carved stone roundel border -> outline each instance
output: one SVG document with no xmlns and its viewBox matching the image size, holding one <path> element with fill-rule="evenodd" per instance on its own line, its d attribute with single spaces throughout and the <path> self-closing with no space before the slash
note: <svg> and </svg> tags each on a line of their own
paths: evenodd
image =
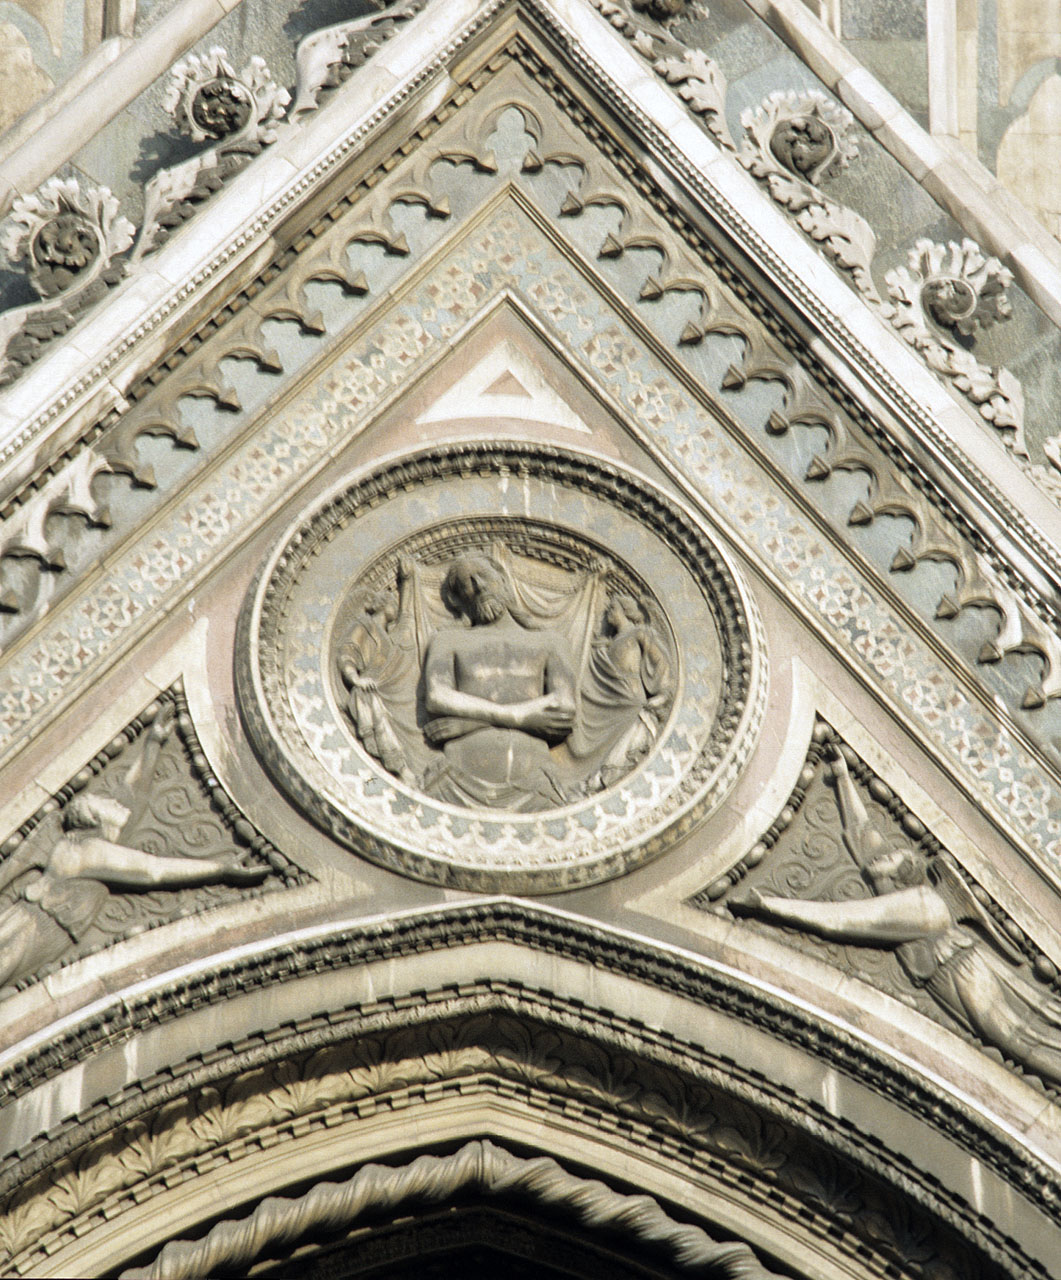
<svg viewBox="0 0 1061 1280">
<path fill-rule="evenodd" d="M 242 610 L 236 660 L 237 691 L 244 722 L 265 766 L 280 787 L 326 832 L 370 860 L 415 878 L 482 891 L 555 892 L 617 876 L 658 856 L 723 801 L 753 748 L 765 706 L 766 666 L 759 614 L 732 566 L 695 516 L 646 479 L 588 455 L 515 443 L 439 446 L 343 481 L 294 521 L 260 575 Z M 403 660 L 419 674 L 428 668 L 423 634 L 481 638 L 490 628 L 460 630 L 451 599 L 447 616 L 445 569 L 463 555 L 493 556 L 541 612 L 515 639 L 581 627 L 583 672 L 626 622 L 606 620 L 615 599 L 636 600 L 643 667 L 655 667 L 657 687 L 646 674 L 643 712 L 622 743 L 637 742 L 618 767 L 615 752 L 593 776 L 525 812 L 505 803 L 454 802 L 409 756 L 431 754 L 425 707 L 426 675 L 406 679 L 395 699 L 408 709 L 396 735 L 385 725 L 387 684 Z M 346 683 L 360 680 L 367 691 L 356 713 Z M 402 648 L 394 637 L 402 636 L 408 655 L 389 664 L 378 653 Z M 360 668 L 348 658 L 353 634 Z"/>
</svg>

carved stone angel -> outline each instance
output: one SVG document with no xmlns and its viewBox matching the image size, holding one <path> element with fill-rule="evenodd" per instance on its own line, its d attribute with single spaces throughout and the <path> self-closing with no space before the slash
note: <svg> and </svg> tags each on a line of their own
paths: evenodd
<svg viewBox="0 0 1061 1280">
<path fill-rule="evenodd" d="M 587 792 L 605 788 L 623 776 L 646 753 L 657 737 L 662 713 L 670 703 L 674 683 L 670 658 L 658 634 L 651 626 L 644 606 L 627 594 L 611 596 L 603 620 L 603 634 L 594 643 L 581 690 L 581 716 L 568 745 L 575 758 L 603 758 L 599 768 L 586 784 Z"/>
<path fill-rule="evenodd" d="M 1022 970 L 1023 960 L 955 871 L 941 856 L 928 859 L 908 848 L 886 851 L 884 837 L 873 825 L 854 784 L 841 750 L 836 748 L 834 766 L 844 842 L 874 894 L 873 898 L 838 902 L 795 900 L 761 895 L 754 889 L 729 901 L 731 911 L 811 931 L 829 939 L 892 948 L 912 982 L 925 988 L 940 1006 L 972 1034 L 1055 1087 L 1061 1087 L 1061 1001 L 1049 997 Z"/>
<path fill-rule="evenodd" d="M 405 634 L 409 629 L 400 625 L 411 609 L 406 598 L 415 573 L 412 563 L 404 559 L 399 567 L 399 593 L 387 589 L 366 597 L 338 656 L 340 674 L 348 690 L 347 712 L 366 750 L 403 781 L 414 782 L 401 732 L 402 720 L 415 720 L 415 684 L 417 661 L 415 641 Z"/>
<path fill-rule="evenodd" d="M 172 715 L 163 710 L 146 733 L 137 757 L 118 785 L 129 806 L 118 799 L 86 791 L 74 797 L 61 811 L 62 832 L 48 848 L 27 840 L 0 868 L 0 892 L 8 903 L 0 909 L 0 998 L 11 993 L 10 986 L 59 958 L 81 939 L 106 905 L 111 888 L 126 890 L 188 887 L 212 883 L 253 884 L 265 878 L 268 868 L 245 866 L 234 859 L 162 857 L 121 843 L 122 831 L 135 826 L 147 800 L 159 750 L 171 731 Z"/>
</svg>

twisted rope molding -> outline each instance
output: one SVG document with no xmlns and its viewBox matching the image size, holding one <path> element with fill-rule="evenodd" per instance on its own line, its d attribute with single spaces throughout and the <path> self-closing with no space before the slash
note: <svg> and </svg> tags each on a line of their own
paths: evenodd
<svg viewBox="0 0 1061 1280">
<path fill-rule="evenodd" d="M 218 1222 L 201 1240 L 168 1242 L 149 1266 L 125 1270 L 119 1280 L 187 1280 L 253 1264 L 266 1250 L 294 1244 L 312 1232 L 335 1233 L 349 1228 L 369 1213 L 445 1203 L 460 1192 L 474 1191 L 486 1196 L 522 1195 L 540 1206 L 564 1210 L 584 1226 L 615 1231 L 666 1254 L 671 1264 L 704 1280 L 783 1280 L 778 1274 L 765 1269 L 745 1242 L 718 1243 L 699 1227 L 674 1222 L 650 1195 L 622 1195 L 599 1181 L 577 1177 L 549 1157 L 521 1158 L 486 1140 L 477 1140 L 444 1157 L 422 1155 L 401 1168 L 369 1163 L 343 1183 L 321 1182 L 299 1198 L 267 1197 L 244 1219 Z"/>
</svg>

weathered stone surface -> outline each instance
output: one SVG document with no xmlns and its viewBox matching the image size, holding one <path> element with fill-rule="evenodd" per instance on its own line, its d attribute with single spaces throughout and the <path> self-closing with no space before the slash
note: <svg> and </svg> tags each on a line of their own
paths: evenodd
<svg viewBox="0 0 1061 1280">
<path fill-rule="evenodd" d="M 307 1271 L 383 1264 L 404 1213 L 402 1271 L 430 1275 L 434 1212 L 467 1241 L 476 1198 L 504 1183 L 555 1248 L 535 1256 L 541 1273 L 651 1275 L 662 1265 L 824 1280 L 1047 1280 L 1061 1245 L 1057 883 L 1061 869 L 1061 511 L 1054 501 L 1053 322 L 1021 288 L 1054 289 L 1030 238 L 999 245 L 1005 219 L 870 74 L 778 1 L 760 6 L 621 0 L 415 0 L 383 7 L 238 3 L 219 21 L 184 0 L 145 35 L 145 65 L 92 145 L 71 121 L 79 174 L 20 204 L 15 246 L 37 281 L 40 357 L 0 399 L 0 1079 L 0 1249 L 4 1274 L 114 1274 L 213 1247 L 238 1239 L 280 1250 L 265 1268 Z M 66 303 L 106 251 L 122 271 L 74 314 Z M 123 209 L 88 195 L 112 166 Z M 57 102 L 40 153 L 51 157 L 65 108 Z M 484 1230 L 502 1233 L 516 1210 L 506 1197 Z M 1027 393 L 1022 435 L 1012 374 Z M 364 1192 L 383 1216 L 357 1217 Z"/>
</svg>

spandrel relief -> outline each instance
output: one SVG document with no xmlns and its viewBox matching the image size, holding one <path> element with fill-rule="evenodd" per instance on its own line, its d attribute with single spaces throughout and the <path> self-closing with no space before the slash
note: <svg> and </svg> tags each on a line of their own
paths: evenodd
<svg viewBox="0 0 1061 1280">
<path fill-rule="evenodd" d="M 266 767 L 286 793 L 329 834 L 372 861 L 419 878 L 480 889 L 559 890 L 608 878 L 659 855 L 726 795 L 752 748 L 765 704 L 765 661 L 755 607 L 722 552 L 693 516 L 640 477 L 585 455 L 513 443 L 441 445 L 344 482 L 298 517 L 266 565 L 243 611 L 236 669 L 240 713 Z"/>
<path fill-rule="evenodd" d="M 254 832 L 249 843 L 233 830 L 240 816 L 216 782 L 196 775 L 209 774 L 181 693 L 175 689 L 150 706 L 20 831 L 4 841 L 0 866 L 0 1000 L 54 967 L 154 925 L 235 899 L 241 890 L 278 887 L 298 880 L 299 872 Z"/>
<path fill-rule="evenodd" d="M 354 621 L 339 650 L 338 670 L 346 692 L 346 713 L 363 748 L 391 773 L 431 797 L 455 805 L 525 813 L 561 806 L 615 783 L 637 765 L 655 742 L 674 698 L 672 643 L 656 603 L 635 596 L 602 563 L 580 570 L 560 567 L 496 541 L 446 558 L 428 557 L 425 563 L 401 556 L 392 586 L 359 592 Z"/>
<path fill-rule="evenodd" d="M 734 917 L 785 928 L 793 939 L 804 939 L 828 958 L 965 1035 L 1054 1090 L 1061 1089 L 1061 997 L 1050 979 L 1057 976 L 1052 966 L 993 905 L 984 891 L 969 882 L 951 857 L 846 746 L 822 734 L 808 762 L 805 796 L 786 806 L 786 823 L 770 834 L 771 848 L 759 846 L 729 878 L 746 881 L 733 893 L 714 886 L 698 899 L 701 906 L 715 896 Z M 824 825 L 820 811 L 831 807 L 832 821 Z"/>
</svg>

